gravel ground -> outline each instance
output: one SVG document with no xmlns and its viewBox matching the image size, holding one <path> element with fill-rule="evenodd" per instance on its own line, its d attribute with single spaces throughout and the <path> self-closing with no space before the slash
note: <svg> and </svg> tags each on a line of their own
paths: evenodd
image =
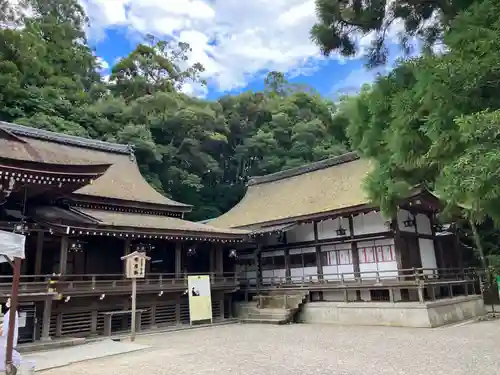
<svg viewBox="0 0 500 375">
<path fill-rule="evenodd" d="M 500 373 L 500 320 L 434 329 L 418 329 L 371 327 L 349 327 L 325 325 L 232 325 L 139 337 L 136 343 L 151 345 L 151 349 L 108 358 L 74 364 L 65 368 L 46 371 L 42 375 L 130 375 L 134 374 L 161 375 L 233 375 L 238 374 L 255 375 L 397 375 L 401 374 L 416 375 L 491 375 Z"/>
</svg>

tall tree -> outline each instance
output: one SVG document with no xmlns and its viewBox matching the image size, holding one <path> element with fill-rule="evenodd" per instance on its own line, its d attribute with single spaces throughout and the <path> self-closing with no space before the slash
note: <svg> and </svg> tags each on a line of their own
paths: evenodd
<svg viewBox="0 0 500 375">
<path fill-rule="evenodd" d="M 439 56 L 425 56 L 402 63 L 386 77 L 380 77 L 370 90 L 365 91 L 348 107 L 356 113 L 351 120 L 348 131 L 353 146 L 365 155 L 377 161 L 376 168 L 366 182 L 372 199 L 380 205 L 388 215 L 393 215 L 398 198 L 416 184 L 423 184 L 435 190 L 448 203 L 450 208 L 460 205 L 472 228 L 478 250 L 482 249 L 475 227 L 486 217 L 497 219 L 499 215 L 500 192 L 497 187 L 500 175 L 496 166 L 498 162 L 497 125 L 500 101 L 495 93 L 500 87 L 500 73 L 496 67 L 500 62 L 500 23 L 497 16 L 500 9 L 500 1 L 489 0 L 473 5 L 455 18 L 444 38 L 450 52 Z"/>
<path fill-rule="evenodd" d="M 144 43 L 139 45 L 125 58 L 121 60 L 113 67 L 110 79 L 113 84 L 111 88 L 114 92 L 128 100 L 161 91 L 168 92 L 175 92 L 180 90 L 183 85 L 189 82 L 205 83 L 199 75 L 205 70 L 199 62 L 189 66 L 187 62 L 189 53 L 191 49 L 188 43 L 159 40 L 152 35 L 148 35 Z"/>
<path fill-rule="evenodd" d="M 311 30 L 312 39 L 318 44 L 325 55 L 335 52 L 345 56 L 353 56 L 359 52 L 359 39 L 364 36 L 371 35 L 373 39 L 366 53 L 369 65 L 373 66 L 386 63 L 388 52 L 388 39 L 397 37 L 403 50 L 410 52 L 409 40 L 414 37 L 420 38 L 428 48 L 442 38 L 450 23 L 458 13 L 472 4 L 476 0 L 396 0 L 392 1 L 384 0 L 353 1 L 333 0 L 316 0 L 316 6 L 318 21 Z M 400 24 L 404 25 L 401 31 L 396 35 L 388 35 L 392 27 Z"/>
</svg>

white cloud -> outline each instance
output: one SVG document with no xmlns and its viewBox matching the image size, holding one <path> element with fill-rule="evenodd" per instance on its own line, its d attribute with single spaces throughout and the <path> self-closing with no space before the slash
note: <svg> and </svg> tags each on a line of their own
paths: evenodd
<svg viewBox="0 0 500 375">
<path fill-rule="evenodd" d="M 362 86 L 366 83 L 372 83 L 376 78 L 379 72 L 365 69 L 366 68 L 362 68 L 351 71 L 345 78 L 334 84 L 331 91 L 334 99 L 338 99 L 340 97 L 344 95 L 354 95 L 358 93 Z"/>
<path fill-rule="evenodd" d="M 126 30 L 129 37 L 133 38 L 149 33 L 162 38 L 172 38 L 187 42 L 191 45 L 190 63 L 200 62 L 205 68 L 204 78 L 222 92 L 243 87 L 251 80 L 271 70 L 281 71 L 293 76 L 311 74 L 325 60 L 321 55 L 318 48 L 310 39 L 310 29 L 316 20 L 314 0 L 80 0 L 85 7 L 92 23 L 90 34 L 93 38 L 103 37 L 106 29 L 121 28 Z M 371 35 L 359 39 L 360 46 L 368 46 Z M 335 55 L 331 57 L 343 61 L 343 58 Z M 184 91 L 192 92 L 193 87 L 188 87 Z M 197 89 L 193 92 L 205 92 Z"/>
<path fill-rule="evenodd" d="M 112 28 L 125 28 L 131 37 L 150 33 L 162 38 L 172 38 L 187 42 L 192 46 L 190 61 L 202 63 L 206 70 L 204 74 L 206 79 L 222 91 L 245 86 L 250 79 L 270 70 L 289 72 L 296 75 L 311 72 L 314 68 L 314 61 L 322 59 L 317 48 L 309 39 L 309 31 L 315 21 L 314 0 L 255 0 L 249 1 L 232 0 L 81 0 L 92 22 L 91 37 L 102 37 L 105 30 Z"/>
<path fill-rule="evenodd" d="M 105 72 L 109 70 L 110 66 L 108 62 L 101 57 L 97 56 L 96 58 L 98 66 L 99 66 L 99 72 Z"/>
</svg>

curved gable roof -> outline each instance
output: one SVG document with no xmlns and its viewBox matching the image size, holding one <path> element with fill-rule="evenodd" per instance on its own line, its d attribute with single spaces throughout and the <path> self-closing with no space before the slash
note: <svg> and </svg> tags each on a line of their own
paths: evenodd
<svg viewBox="0 0 500 375">
<path fill-rule="evenodd" d="M 368 200 L 362 186 L 363 180 L 372 168 L 369 161 L 358 157 L 356 153 L 351 152 L 343 155 L 318 162 L 268 175 L 254 178 L 249 181 L 247 192 L 241 201 L 229 211 L 217 218 L 210 221 L 210 225 L 223 228 L 240 228 L 269 225 L 279 222 L 294 220 L 304 216 L 329 212 L 367 204 Z"/>
<path fill-rule="evenodd" d="M 125 145 L 89 139 L 56 133 L 40 129 L 2 122 L 0 122 L 0 129 L 13 135 L 19 139 L 3 140 L 9 143 L 9 149 L 3 145 L 0 151 L 0 157 L 31 161 L 35 158 L 42 162 L 65 165 L 94 164 L 111 164 L 108 170 L 91 184 L 85 186 L 74 193 L 79 195 L 159 205 L 184 211 L 188 211 L 192 206 L 171 200 L 158 192 L 143 178 L 133 155 L 133 148 L 129 145 Z M 25 151 L 27 146 L 19 147 L 19 142 L 29 146 L 30 152 Z"/>
</svg>

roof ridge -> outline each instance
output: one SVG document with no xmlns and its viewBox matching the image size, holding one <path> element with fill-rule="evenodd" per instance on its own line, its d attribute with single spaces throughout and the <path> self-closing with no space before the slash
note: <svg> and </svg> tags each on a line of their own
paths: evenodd
<svg viewBox="0 0 500 375">
<path fill-rule="evenodd" d="M 247 185 L 249 186 L 267 183 L 289 178 L 331 167 L 353 161 L 360 159 L 359 155 L 353 151 L 344 154 L 308 164 L 298 167 L 292 168 L 266 175 L 251 177 Z"/>
<path fill-rule="evenodd" d="M 91 139 L 77 136 L 63 134 L 32 127 L 0 121 L 0 128 L 18 136 L 24 136 L 41 140 L 45 140 L 59 143 L 98 150 L 124 154 L 134 154 L 134 149 L 133 145 L 127 145 Z"/>
</svg>

